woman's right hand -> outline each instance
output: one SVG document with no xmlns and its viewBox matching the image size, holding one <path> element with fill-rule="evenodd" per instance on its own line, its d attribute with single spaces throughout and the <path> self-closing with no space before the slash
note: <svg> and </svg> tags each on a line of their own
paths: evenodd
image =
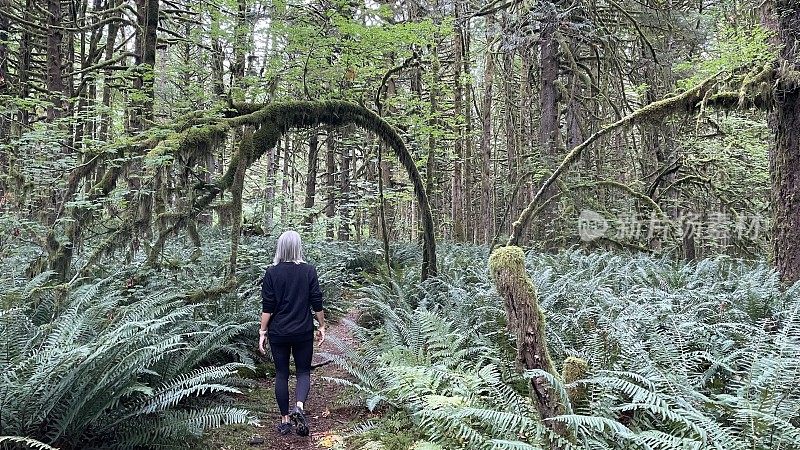
<svg viewBox="0 0 800 450">
<path fill-rule="evenodd" d="M 259 335 L 260 335 L 259 339 L 259 343 L 258 345 L 259 351 L 262 355 L 266 354 L 265 349 L 266 331 L 259 331 Z"/>
</svg>

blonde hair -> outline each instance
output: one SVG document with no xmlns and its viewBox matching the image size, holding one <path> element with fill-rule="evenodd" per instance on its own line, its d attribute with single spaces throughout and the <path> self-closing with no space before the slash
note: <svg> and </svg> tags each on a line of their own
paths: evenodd
<svg viewBox="0 0 800 450">
<path fill-rule="evenodd" d="M 282 233 L 278 239 L 277 243 L 276 252 L 274 257 L 273 264 L 277 265 L 282 262 L 304 263 L 301 236 L 295 231 L 289 230 Z"/>
</svg>

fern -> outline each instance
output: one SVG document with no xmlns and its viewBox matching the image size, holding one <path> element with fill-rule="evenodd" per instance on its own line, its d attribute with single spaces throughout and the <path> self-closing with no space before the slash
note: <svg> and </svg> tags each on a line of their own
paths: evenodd
<svg viewBox="0 0 800 450">
<path fill-rule="evenodd" d="M 3 443 L 11 443 L 23 446 L 23 448 L 29 448 L 41 450 L 57 450 L 55 448 L 31 438 L 22 437 L 14 436 L 0 436 L 0 448 L 4 448 Z"/>
<path fill-rule="evenodd" d="M 50 313 L 52 321 L 37 325 L 33 319 L 40 316 L 43 303 L 37 297 L 47 298 L 52 289 L 38 281 L 25 306 L 0 311 L 3 332 L 0 338 L 0 417 L 5 432 L 31 438 L 52 446 L 92 448 L 113 446 L 119 448 L 154 445 L 185 445 L 187 437 L 196 436 L 205 428 L 223 423 L 241 423 L 254 420 L 248 412 L 221 406 L 205 406 L 224 400 L 224 395 L 240 392 L 230 383 L 239 369 L 250 366 L 240 363 L 229 363 L 218 366 L 206 365 L 243 327 L 239 324 L 193 320 L 198 305 L 185 306 L 169 291 L 154 292 L 143 298 L 131 301 L 121 296 L 102 280 L 66 293 Z M 217 341 L 209 344 L 209 336 Z"/>
<path fill-rule="evenodd" d="M 663 258 L 592 253 L 569 252 L 556 255 L 527 254 L 531 275 L 538 286 L 545 314 L 551 353 L 558 360 L 574 355 L 589 361 L 590 374 L 569 386 L 580 390 L 581 398 L 573 405 L 561 378 L 546 376 L 562 402 L 565 414 L 552 419 L 566 425 L 574 440 L 558 444 L 565 448 L 613 449 L 747 449 L 800 448 L 797 435 L 800 408 L 800 285 L 782 291 L 773 270 L 763 264 L 753 264 L 722 257 L 687 264 Z M 485 274 L 485 249 L 446 245 L 440 258 L 446 262 L 439 277 L 420 284 L 399 270 L 392 281 L 376 277 L 362 291 L 361 309 L 375 319 L 354 331 L 365 350 L 347 352 L 335 362 L 348 369 L 353 379 L 347 382 L 373 406 L 381 402 L 406 414 L 418 427 L 421 440 L 447 448 L 534 448 L 554 438 L 541 424 L 528 397 L 526 379 L 515 372 L 513 343 L 506 331 L 501 304 Z M 526 376 L 545 376 L 538 371 Z"/>
</svg>

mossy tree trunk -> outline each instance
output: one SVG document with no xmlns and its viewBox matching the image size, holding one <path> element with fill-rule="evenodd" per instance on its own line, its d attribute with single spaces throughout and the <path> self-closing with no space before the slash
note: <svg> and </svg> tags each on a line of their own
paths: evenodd
<svg viewBox="0 0 800 450">
<path fill-rule="evenodd" d="M 232 198 L 230 212 L 231 216 L 230 247 L 228 275 L 228 279 L 232 279 L 236 276 L 236 271 L 239 243 L 241 235 L 242 215 L 242 201 L 244 182 L 247 168 L 252 160 L 253 150 L 253 131 L 251 127 L 246 127 L 243 132 L 239 150 L 240 157 L 237 164 L 232 185 L 230 190 Z"/>
<path fill-rule="evenodd" d="M 509 246 L 493 250 L 489 260 L 489 269 L 497 290 L 503 300 L 509 328 L 516 338 L 517 352 L 517 362 L 522 370 L 542 370 L 555 377 L 559 377 L 548 350 L 545 334 L 545 318 L 539 306 L 537 291 L 525 268 L 523 251 L 520 247 Z M 544 424 L 562 437 L 568 433 L 562 423 L 545 420 L 563 414 L 563 409 L 555 391 L 543 376 L 531 378 L 530 385 L 532 398 Z"/>
<path fill-rule="evenodd" d="M 800 280 L 800 4 L 795 0 L 776 0 L 774 4 L 775 11 L 768 16 L 767 25 L 775 31 L 781 51 L 778 63 L 777 81 L 774 86 L 774 104 L 769 116 L 769 123 L 774 132 L 775 138 L 770 154 L 770 166 L 774 214 L 773 231 L 773 258 L 782 280 L 789 285 Z"/>
</svg>

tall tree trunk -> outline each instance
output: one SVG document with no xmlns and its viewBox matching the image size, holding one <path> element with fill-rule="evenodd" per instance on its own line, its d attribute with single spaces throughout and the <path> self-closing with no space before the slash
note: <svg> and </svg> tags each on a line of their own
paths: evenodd
<svg viewBox="0 0 800 450">
<path fill-rule="evenodd" d="M 253 129 L 250 127 L 246 127 L 243 132 L 239 152 L 239 157 L 231 189 L 232 198 L 231 203 L 231 239 L 228 272 L 228 278 L 232 279 L 236 276 L 236 271 L 239 243 L 241 234 L 242 216 L 242 202 L 244 182 L 247 168 L 253 151 Z"/>
<path fill-rule="evenodd" d="M 17 76 L 19 85 L 18 94 L 18 98 L 28 98 L 30 91 L 29 80 L 30 76 L 32 45 L 32 35 L 26 26 L 22 28 L 19 51 L 19 67 L 17 72 Z M 28 108 L 20 108 L 19 117 L 20 127 L 26 127 L 29 123 L 29 117 Z M 25 7 L 23 11 L 23 19 L 27 21 L 31 21 L 31 13 L 33 0 L 25 0 Z"/>
<path fill-rule="evenodd" d="M 309 141 L 308 164 L 308 169 L 306 177 L 305 190 L 304 211 L 305 217 L 303 223 L 304 228 L 307 232 L 311 231 L 314 219 L 312 211 L 315 203 L 316 191 L 316 183 L 318 162 L 317 161 L 319 153 L 319 142 L 317 129 L 314 129 Z"/>
<path fill-rule="evenodd" d="M 272 234 L 274 226 L 274 213 L 275 199 L 276 177 L 278 164 L 277 160 L 280 143 L 269 149 L 267 155 L 267 164 L 266 187 L 264 195 L 264 206 L 263 228 L 266 234 Z"/>
<path fill-rule="evenodd" d="M 514 114 L 517 98 L 514 94 L 514 55 L 513 50 L 508 49 L 503 52 L 503 73 L 504 111 L 503 128 L 504 126 L 507 161 L 507 169 L 509 190 L 505 196 L 506 200 L 511 202 L 513 211 L 518 210 L 512 206 L 516 199 L 511 197 L 514 185 L 516 184 L 519 176 L 518 172 L 517 153 L 517 127 Z M 498 229 L 495 234 L 506 233 L 506 229 Z"/>
<path fill-rule="evenodd" d="M 464 183 L 463 167 L 465 158 L 464 149 L 465 138 L 460 121 L 464 118 L 463 86 L 462 82 L 463 68 L 463 32 L 461 28 L 461 9 L 460 2 L 455 2 L 454 6 L 455 12 L 454 41 L 454 87 L 453 94 L 457 128 L 454 145 L 454 155 L 451 194 L 451 210 L 453 241 L 460 242 L 465 241 L 464 193 L 463 195 Z"/>
<path fill-rule="evenodd" d="M 7 91 L 9 86 L 8 73 L 8 33 L 10 29 L 10 22 L 7 16 L 0 14 L 0 94 L 5 94 Z M 7 10 L 11 7 L 11 0 L 0 0 L 0 9 Z"/>
<path fill-rule="evenodd" d="M 4 15 L 0 15 L 0 95 L 9 95 L 11 82 L 10 84 L 8 69 L 8 34 L 10 27 L 10 23 L 8 17 Z M 5 114 L 0 117 L 0 142 L 10 138 L 11 120 Z M 5 151 L 0 154 L 0 174 L 4 174 L 5 167 L 7 163 Z M 5 10 L 11 7 L 10 0 L 0 0 L 0 9 Z M 0 180 L 0 195 L 4 194 L 4 182 Z"/>
<path fill-rule="evenodd" d="M 482 132 L 481 137 L 481 174 L 480 209 L 479 220 L 481 221 L 479 233 L 481 233 L 480 241 L 488 245 L 491 241 L 494 234 L 494 220 L 492 183 L 490 170 L 492 149 L 492 123 L 491 119 L 494 69 L 494 57 L 492 53 L 490 35 L 493 21 L 487 20 L 487 37 L 488 41 L 485 58 L 485 66 L 483 82 L 483 95 L 481 111 Z"/>
<path fill-rule="evenodd" d="M 85 85 L 82 92 L 78 91 L 79 100 L 75 110 L 78 114 L 73 147 L 77 149 L 82 149 L 84 138 L 88 133 L 89 138 L 95 138 L 95 116 L 93 111 L 97 96 L 97 86 L 96 77 L 83 75 L 80 83 Z M 75 20 L 76 27 L 86 24 L 92 25 L 93 29 L 89 34 L 87 44 L 87 33 L 80 33 L 80 53 L 79 57 L 81 70 L 88 70 L 99 61 L 100 57 L 98 49 L 99 42 L 102 37 L 105 27 L 99 27 L 96 23 L 100 20 L 97 16 L 88 22 L 87 18 L 88 0 L 83 0 L 80 14 L 82 19 L 80 24 Z M 92 10 L 101 10 L 103 6 L 103 0 L 93 0 Z M 70 86 L 75 86 L 72 77 L 69 82 Z M 70 72 L 75 71 L 70 68 Z"/>
<path fill-rule="evenodd" d="M 65 74 L 61 76 L 64 84 L 64 90 L 66 97 L 65 101 L 62 105 L 65 111 L 63 115 L 69 115 L 74 109 L 73 102 L 76 96 L 74 80 L 75 58 L 76 43 L 75 42 L 75 31 L 69 30 L 66 33 L 65 45 L 66 53 L 66 62 L 62 62 L 62 69 Z M 68 3 L 66 14 L 66 20 L 62 19 L 61 27 L 68 23 L 73 28 L 78 28 L 76 2 L 73 1 Z M 84 36 L 85 32 L 80 34 Z"/>
<path fill-rule="evenodd" d="M 472 101 L 472 83 L 470 78 L 471 70 L 470 41 L 470 23 L 468 18 L 463 29 L 463 56 L 462 60 L 463 64 L 463 73 L 467 75 L 464 88 L 464 111 L 465 129 L 464 144 L 465 148 L 464 155 L 464 199 L 465 233 L 466 239 L 470 242 L 476 242 L 476 230 L 474 213 L 474 183 L 475 177 L 473 163 L 474 154 L 473 150 L 472 133 L 472 112 L 473 108 Z M 464 16 L 469 17 L 470 12 L 465 9 Z"/>
<path fill-rule="evenodd" d="M 326 204 L 325 213 L 328 220 L 326 231 L 327 238 L 334 238 L 334 229 L 332 221 L 335 216 L 335 191 L 336 187 L 335 182 L 335 174 L 336 170 L 335 157 L 335 147 L 334 134 L 333 130 L 329 128 L 327 132 L 326 141 Z"/>
<path fill-rule="evenodd" d="M 135 90 L 139 91 L 134 104 L 131 127 L 132 131 L 139 131 L 148 128 L 153 119 L 154 82 L 153 78 L 156 59 L 156 53 L 157 31 L 159 19 L 159 0 L 136 0 L 137 12 L 139 16 L 139 31 L 136 37 L 136 74 L 133 85 Z"/>
<path fill-rule="evenodd" d="M 520 143 L 517 154 L 517 161 L 515 165 L 517 169 L 517 177 L 513 178 L 513 183 L 519 183 L 520 179 L 529 168 L 525 162 L 524 158 L 532 153 L 530 138 L 533 134 L 532 109 L 533 111 L 532 76 L 533 65 L 532 60 L 532 50 L 528 47 L 523 47 L 519 49 L 521 66 L 519 110 L 518 108 Z M 520 188 L 518 193 L 511 205 L 512 211 L 521 211 L 533 196 L 533 177 L 529 177 Z M 509 234 L 511 231 L 509 220 Z"/>
<path fill-rule="evenodd" d="M 352 145 L 343 145 L 341 153 L 341 168 L 339 184 L 341 198 L 339 208 L 340 224 L 338 234 L 338 239 L 344 241 L 350 241 L 351 201 L 351 185 Z M 352 133 L 352 127 L 347 126 L 343 138 Z"/>
<path fill-rule="evenodd" d="M 65 89 L 62 71 L 63 67 L 62 54 L 63 29 L 62 20 L 61 0 L 47 0 L 47 88 L 50 94 L 52 105 L 47 107 L 47 119 L 51 121 L 63 116 Z"/>
<path fill-rule="evenodd" d="M 153 121 L 154 115 L 154 72 L 156 57 L 156 50 L 157 30 L 159 19 L 159 0 L 136 0 L 139 29 L 136 35 L 136 73 L 133 84 L 136 95 L 131 116 L 131 131 L 137 132 L 147 129 Z M 136 223 L 134 230 L 145 236 L 149 236 L 151 232 L 151 223 L 153 208 L 153 196 L 142 189 L 142 166 L 137 163 L 128 168 L 128 182 L 132 193 L 136 196 L 135 201 L 131 203 L 139 206 L 135 218 Z M 131 254 L 138 250 L 138 237 L 131 240 Z"/>
<path fill-rule="evenodd" d="M 234 41 L 233 50 L 234 56 L 231 68 L 233 98 L 237 101 L 245 101 L 243 80 L 245 75 L 246 61 L 246 54 L 250 37 L 249 26 L 247 21 L 248 9 L 247 0 L 237 0 L 237 5 L 236 24 L 234 32 Z"/>
<path fill-rule="evenodd" d="M 224 51 L 220 39 L 214 38 L 211 43 L 212 52 L 211 55 L 211 69 L 212 91 L 217 98 L 221 98 L 224 94 L 225 89 L 224 82 Z"/>
<path fill-rule="evenodd" d="M 661 120 L 654 123 L 641 125 L 643 154 L 641 158 L 641 168 L 642 176 L 655 172 L 664 167 L 672 161 L 678 161 L 680 157 L 680 146 L 676 146 L 674 139 L 676 128 L 673 121 Z M 673 62 L 672 58 L 674 37 L 671 31 L 667 31 L 663 51 L 659 52 L 658 60 L 654 57 L 646 42 L 641 43 L 642 60 L 645 62 L 643 83 L 648 86 L 644 100 L 649 104 L 655 102 L 674 90 L 675 84 L 674 76 L 672 72 Z M 672 184 L 675 179 L 675 171 L 671 171 L 663 176 L 657 175 L 648 188 L 648 196 L 654 197 L 659 189 Z M 696 257 L 694 235 L 685 231 L 681 240 L 681 252 L 686 260 L 691 261 Z M 674 190 L 672 202 L 673 206 L 664 211 L 672 221 L 682 217 L 690 217 L 692 212 L 683 210 L 682 204 L 678 201 L 679 191 Z M 650 247 L 658 252 L 662 247 L 661 236 L 656 234 L 650 241 Z M 666 14 L 671 16 L 671 0 L 668 0 Z M 685 222 L 682 227 L 687 228 Z"/>
<path fill-rule="evenodd" d="M 399 232 L 402 224 L 396 223 L 391 224 L 384 219 L 387 217 L 398 217 L 400 213 L 400 206 L 396 203 L 391 203 L 386 200 L 385 192 L 387 187 L 393 188 L 392 175 L 392 166 L 388 160 L 382 156 L 382 152 L 387 150 L 383 143 L 380 143 L 379 156 L 378 166 L 379 174 L 379 191 L 382 222 L 382 238 L 386 240 L 398 237 Z"/>
<path fill-rule="evenodd" d="M 774 4 L 775 12 L 770 14 L 767 25 L 774 30 L 781 46 L 781 52 L 778 65 L 778 79 L 773 92 L 775 103 L 769 117 L 769 123 L 775 134 L 774 145 L 770 154 L 770 166 L 774 214 L 773 231 L 773 258 L 782 280 L 789 285 L 800 280 L 800 4 L 795 0 L 777 0 Z"/>
<path fill-rule="evenodd" d="M 380 232 L 379 234 L 383 244 L 384 258 L 388 273 L 390 277 L 392 273 L 391 266 L 390 254 L 389 235 L 386 220 L 386 214 L 384 188 L 384 183 L 383 160 L 382 156 L 384 143 L 379 141 L 377 147 L 377 166 L 379 203 L 378 210 L 380 222 Z"/>
<path fill-rule="evenodd" d="M 64 98 L 66 94 L 63 76 L 63 64 L 62 45 L 63 37 L 61 0 L 47 0 L 47 9 L 46 66 L 46 84 L 51 104 L 47 106 L 46 115 L 47 121 L 51 122 L 64 116 Z M 47 244 L 49 267 L 55 272 L 57 281 L 65 281 L 70 268 L 73 249 L 71 241 L 63 244 L 56 239 L 52 228 L 46 239 Z M 58 206 L 63 200 L 64 190 L 56 188 L 50 191 L 50 196 L 51 205 L 39 205 L 49 223 L 54 223 L 57 218 Z M 67 149 L 66 141 L 61 141 L 61 150 Z"/>
<path fill-rule="evenodd" d="M 110 137 L 110 129 L 112 120 L 110 107 L 111 103 L 111 88 L 113 72 L 110 68 L 104 69 L 102 98 L 103 110 L 101 114 L 100 125 L 98 136 L 99 139 L 108 141 Z M 119 21 L 113 20 L 109 23 L 108 32 L 104 52 L 104 57 L 106 61 L 111 60 L 113 56 L 119 29 Z M 123 0 L 113 0 L 110 6 L 117 9 L 122 3 Z M 118 12 L 113 13 L 115 18 L 121 16 L 121 10 L 116 11 Z"/>
<path fill-rule="evenodd" d="M 439 201 L 441 197 L 440 192 L 435 192 L 435 187 L 439 185 L 438 180 L 439 175 L 438 173 L 436 156 L 436 148 L 437 144 L 436 135 L 434 131 L 437 124 L 439 86 L 438 88 L 440 64 L 435 44 L 431 53 L 431 70 L 432 76 L 430 90 L 430 106 L 429 110 L 430 120 L 430 130 L 428 138 L 428 152 L 426 166 L 426 188 L 431 206 L 434 219 L 438 224 L 437 215 L 437 211 L 439 211 Z"/>
<path fill-rule="evenodd" d="M 555 5 L 548 5 L 548 10 L 541 24 L 540 43 L 540 108 L 539 143 L 542 154 L 548 166 L 552 165 L 557 154 L 560 140 L 557 79 L 559 74 L 559 45 L 556 34 L 558 23 L 558 17 Z M 551 243 L 548 235 L 552 235 L 552 229 L 554 214 L 552 204 L 542 212 L 543 219 L 539 222 L 548 226 L 540 226 L 538 231 L 539 237 L 545 248 L 549 248 Z M 551 188 L 545 196 L 545 200 L 555 194 L 555 188 Z"/>
<path fill-rule="evenodd" d="M 289 156 L 291 152 L 291 140 L 288 134 L 284 134 L 284 147 L 282 167 L 281 186 L 281 198 L 280 202 L 281 208 L 281 227 L 286 228 L 289 223 L 288 214 L 288 204 L 291 200 L 289 184 L 290 171 L 289 170 Z"/>
</svg>

